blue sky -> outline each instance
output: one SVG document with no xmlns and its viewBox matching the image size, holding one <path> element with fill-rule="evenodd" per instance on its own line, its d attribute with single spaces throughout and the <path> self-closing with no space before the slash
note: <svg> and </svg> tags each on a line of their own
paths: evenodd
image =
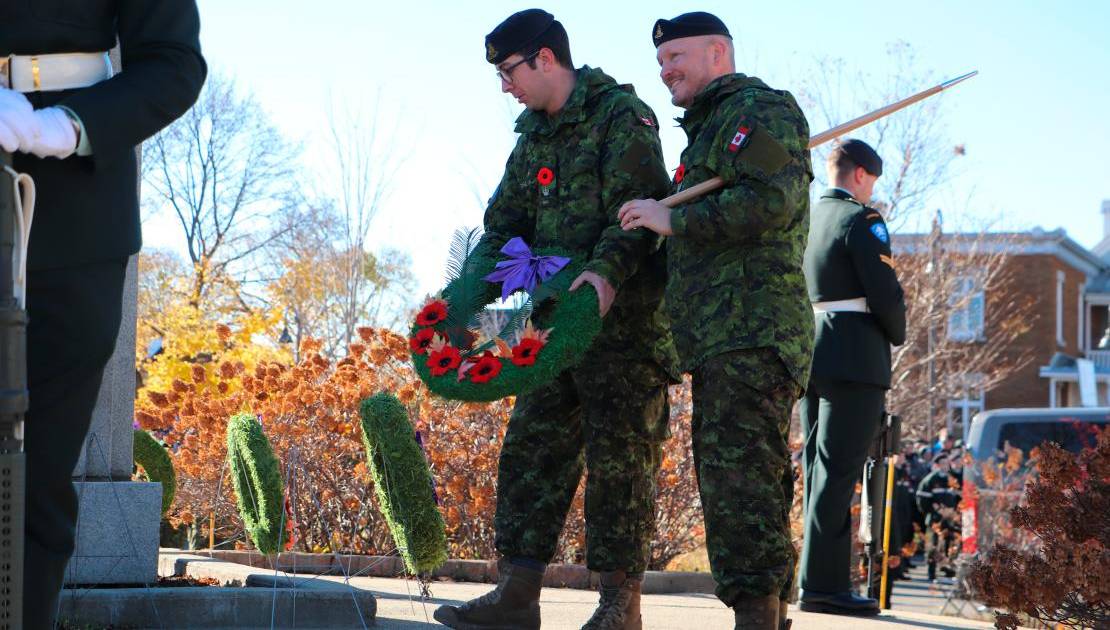
<svg viewBox="0 0 1110 630">
<path fill-rule="evenodd" d="M 520 106 L 501 94 L 491 66 L 482 57 L 483 36 L 508 14 L 527 7 L 544 6 L 567 26 L 576 63 L 598 66 L 622 82 L 630 82 L 664 122 L 679 114 L 659 80 L 650 33 L 654 20 L 690 10 L 709 10 L 727 22 L 736 42 L 738 71 L 759 76 L 774 87 L 788 89 L 823 56 L 841 57 L 850 66 L 881 77 L 892 72 L 886 46 L 901 39 L 913 45 L 920 68 L 944 79 L 977 68 L 981 74 L 945 96 L 947 138 L 968 148 L 955 183 L 929 200 L 955 224 L 987 221 L 1006 228 L 1062 227 L 1081 244 L 1092 247 L 1102 236 L 1101 200 L 1110 198 L 1110 45 L 1106 44 L 1110 2 L 946 1 L 925 3 L 857 2 L 705 2 L 701 3 L 564 1 L 539 6 L 532 2 L 423 2 L 200 0 L 204 52 L 213 70 L 231 75 L 254 93 L 282 131 L 305 144 L 306 177 L 325 182 L 324 157 L 328 102 L 360 103 L 392 135 L 396 152 L 386 159 L 402 159 L 395 183 L 371 231 L 374 244 L 409 251 L 422 291 L 435 291 L 440 283 L 450 235 L 456 227 L 479 225 L 485 200 L 496 184 L 514 139 L 511 128 Z M 156 217 L 145 226 L 148 246 L 179 247 L 180 237 Z M 681 131 L 664 123 L 661 133 L 669 169 L 675 167 L 685 139 Z M 954 211 L 966 212 L 968 198 L 972 217 L 951 216 Z"/>
</svg>

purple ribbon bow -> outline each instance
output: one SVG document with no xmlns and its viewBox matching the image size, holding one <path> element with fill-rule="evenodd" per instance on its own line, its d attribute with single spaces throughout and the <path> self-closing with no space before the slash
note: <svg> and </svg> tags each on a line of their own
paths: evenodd
<svg viewBox="0 0 1110 630">
<path fill-rule="evenodd" d="M 547 281 L 570 262 L 569 258 L 557 256 L 535 256 L 521 237 L 514 237 L 500 251 L 510 259 L 497 262 L 494 272 L 483 278 L 490 282 L 502 282 L 502 300 L 517 290 L 522 289 L 531 293 L 539 283 Z"/>
</svg>

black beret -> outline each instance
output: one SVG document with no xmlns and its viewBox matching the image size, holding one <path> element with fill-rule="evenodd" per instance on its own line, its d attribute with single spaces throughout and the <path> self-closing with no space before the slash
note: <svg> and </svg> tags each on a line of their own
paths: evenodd
<svg viewBox="0 0 1110 630">
<path fill-rule="evenodd" d="M 690 12 L 678 16 L 670 20 L 660 19 L 655 23 L 652 33 L 653 43 L 657 47 L 670 40 L 694 36 L 715 35 L 722 35 L 731 38 L 729 31 L 723 22 L 715 16 L 706 12 Z"/>
<path fill-rule="evenodd" d="M 870 174 L 877 177 L 882 175 L 882 159 L 873 148 L 861 140 L 852 138 L 844 141 L 839 144 L 838 149 L 845 154 L 858 166 L 862 167 Z"/>
<path fill-rule="evenodd" d="M 485 37 L 485 49 L 487 62 L 497 65 L 513 54 L 521 51 L 529 44 L 535 40 L 556 22 L 552 14 L 540 9 L 528 9 L 513 14 L 503 21 Z"/>
</svg>

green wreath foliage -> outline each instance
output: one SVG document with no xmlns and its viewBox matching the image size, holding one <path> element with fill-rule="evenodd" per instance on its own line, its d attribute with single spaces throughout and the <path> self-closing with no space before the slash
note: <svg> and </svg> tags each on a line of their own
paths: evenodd
<svg viewBox="0 0 1110 630">
<path fill-rule="evenodd" d="M 133 461 L 142 467 L 148 479 L 153 482 L 161 483 L 162 491 L 162 500 L 161 513 L 164 515 L 172 504 L 176 490 L 176 477 L 172 462 L 163 444 L 158 441 L 146 431 L 141 429 L 135 429 L 133 433 Z"/>
<path fill-rule="evenodd" d="M 570 257 L 573 261 L 536 289 L 526 304 L 513 315 L 501 332 L 508 335 L 513 327 L 520 327 L 536 308 L 541 312 L 536 318 L 537 328 L 552 330 L 550 336 L 532 365 L 517 365 L 507 358 L 500 358 L 501 370 L 493 379 L 481 383 L 459 377 L 455 369 L 434 377 L 428 364 L 429 354 L 422 354 L 413 347 L 412 358 L 416 372 L 430 391 L 446 399 L 474 402 L 487 402 L 523 394 L 551 381 L 560 373 L 582 361 L 602 327 L 596 290 L 587 284 L 572 292 L 569 287 L 585 268 L 585 263 L 564 251 L 551 248 L 535 249 L 540 256 L 554 255 Z M 477 318 L 485 306 L 499 297 L 499 286 L 480 279 L 493 271 L 500 256 L 476 252 L 467 257 L 458 276 L 443 290 L 442 295 L 448 306 L 448 319 L 431 327 L 449 339 L 456 348 L 465 345 L 457 331 L 475 327 Z M 409 339 L 427 327 L 414 323 Z M 471 354 L 478 355 L 489 347 L 481 347 Z"/>
<path fill-rule="evenodd" d="M 447 560 L 447 544 L 444 520 L 436 504 L 431 473 L 424 454 L 416 439 L 405 408 L 395 396 L 384 392 L 362 401 L 360 408 L 363 440 L 379 506 L 408 571 L 418 575 L 431 573 Z"/>
<path fill-rule="evenodd" d="M 257 548 L 266 555 L 280 552 L 284 543 L 285 534 L 283 524 L 284 510 L 283 500 L 284 494 L 279 462 L 256 417 L 252 414 L 245 413 L 233 416 L 228 423 L 227 432 L 228 458 L 239 511 L 246 530 Z"/>
</svg>

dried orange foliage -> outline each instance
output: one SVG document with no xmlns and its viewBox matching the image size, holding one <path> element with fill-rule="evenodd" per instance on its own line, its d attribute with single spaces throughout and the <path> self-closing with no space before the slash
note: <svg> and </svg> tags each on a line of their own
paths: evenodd
<svg viewBox="0 0 1110 630">
<path fill-rule="evenodd" d="M 428 457 L 447 529 L 451 558 L 495 558 L 493 522 L 498 452 L 513 404 L 511 399 L 488 404 L 457 403 L 431 396 L 412 370 L 407 339 L 386 329 L 360 328 L 344 359 L 332 363 L 321 352 L 321 343 L 312 339 L 302 344 L 298 365 L 261 360 L 252 366 L 234 357 L 249 355 L 250 338 L 221 325 L 213 332 L 208 365 L 190 367 L 160 391 L 146 390 L 137 402 L 138 422 L 170 444 L 178 479 L 178 496 L 168 516 L 173 524 L 198 523 L 206 532 L 209 510 L 215 510 L 218 541 L 231 540 L 243 531 L 224 468 L 226 419 L 243 410 L 258 416 L 282 464 L 299 548 L 311 551 L 335 550 L 347 553 L 384 554 L 393 551 L 393 544 L 376 504 L 359 432 L 358 402 L 380 391 L 392 392 L 405 404 Z M 652 548 L 652 565 L 661 567 L 674 556 L 695 547 L 701 525 L 689 440 L 689 383 L 672 391 L 676 403 L 671 418 L 674 435 L 665 445 L 659 488 L 659 530 Z M 580 561 L 584 555 L 583 500 L 580 488 L 568 518 L 555 561 Z"/>
<path fill-rule="evenodd" d="M 1049 625 L 1059 624 L 1078 628 L 1100 628 L 1110 626 L 1110 430 L 1103 430 L 1093 448 L 1087 448 L 1078 457 L 1051 443 L 1046 443 L 1033 452 L 1038 477 L 1027 487 L 1025 504 L 1011 509 L 1012 524 L 1035 537 L 1037 544 L 1033 549 L 1021 549 L 997 544 L 985 558 L 976 561 L 971 570 L 970 583 L 975 592 L 989 605 L 1010 611 L 996 615 L 996 625 L 1001 628 L 1016 628 L 1020 622 L 1019 613 Z M 1008 457 L 1007 465 L 1019 465 L 1017 457 Z"/>
</svg>

